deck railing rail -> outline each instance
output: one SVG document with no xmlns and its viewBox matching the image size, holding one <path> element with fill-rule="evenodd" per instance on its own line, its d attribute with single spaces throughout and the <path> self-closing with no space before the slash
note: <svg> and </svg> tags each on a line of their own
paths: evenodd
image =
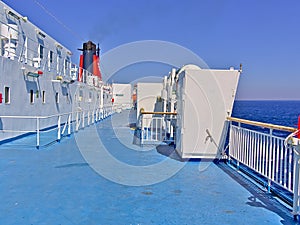
<svg viewBox="0 0 300 225">
<path fill-rule="evenodd" d="M 99 108 L 88 110 L 79 110 L 72 112 L 58 114 L 45 116 L 7 116 L 9 115 L 4 116 L 0 115 L 0 119 L 8 119 L 19 120 L 20 123 L 26 121 L 32 124 L 31 128 L 25 130 L 20 128 L 6 129 L 4 128 L 0 130 L 0 132 L 5 133 L 16 133 L 16 138 L 21 135 L 26 134 L 36 134 L 36 141 L 35 145 L 38 149 L 41 145 L 41 134 L 46 133 L 51 133 L 48 142 L 59 141 L 65 135 L 70 135 L 72 132 L 76 132 L 85 127 L 91 125 L 108 117 L 114 113 L 112 107 L 108 107 L 104 108 Z M 49 126 L 45 126 L 42 124 L 50 124 L 46 122 L 50 120 L 55 120 L 56 122 Z"/>
<path fill-rule="evenodd" d="M 160 143 L 166 141 L 173 141 L 173 127 L 172 123 L 176 118 L 177 113 L 169 112 L 151 112 L 141 111 L 139 120 L 138 121 L 138 125 L 140 128 L 140 143 L 141 145 L 148 144 L 155 144 Z"/>
<path fill-rule="evenodd" d="M 236 163 L 237 168 L 239 168 L 241 164 L 249 168 L 267 180 L 268 192 L 274 183 L 293 195 L 293 214 L 296 216 L 300 214 L 299 207 L 300 207 L 299 196 L 299 141 L 293 137 L 297 129 L 295 128 L 247 120 L 237 118 L 229 117 L 227 121 L 230 121 L 229 146 L 229 162 L 233 159 Z M 288 135 L 284 137 L 274 135 L 274 130 L 284 132 Z M 253 126 L 250 128 L 246 126 Z"/>
</svg>

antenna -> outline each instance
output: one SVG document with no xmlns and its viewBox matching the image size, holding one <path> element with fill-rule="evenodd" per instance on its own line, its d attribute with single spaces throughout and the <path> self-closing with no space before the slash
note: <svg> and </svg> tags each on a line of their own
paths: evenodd
<svg viewBox="0 0 300 225">
<path fill-rule="evenodd" d="M 99 42 L 97 45 L 97 50 L 96 51 L 98 57 L 100 53 L 100 51 Z"/>
</svg>

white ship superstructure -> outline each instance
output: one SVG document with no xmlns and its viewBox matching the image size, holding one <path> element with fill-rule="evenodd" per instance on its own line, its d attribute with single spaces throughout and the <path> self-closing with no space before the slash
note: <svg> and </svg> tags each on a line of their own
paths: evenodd
<svg viewBox="0 0 300 225">
<path fill-rule="evenodd" d="M 28 18 L 21 15 L 2 2 L 0 0 L 0 113 L 0 141 L 17 136 L 32 131 L 58 125 L 58 120 L 57 116 L 61 115 L 61 123 L 64 123 L 68 118 L 67 114 L 78 111 L 82 112 L 87 111 L 91 111 L 99 117 L 103 117 L 108 114 L 111 107 L 111 87 L 103 84 L 100 76 L 82 65 L 78 68 L 71 60 L 72 52 L 54 39 L 41 29 L 32 24 Z M 98 61 L 91 61 L 93 68 Z M 81 76 L 78 82 L 77 80 L 78 72 Z M 36 121 L 36 117 L 40 117 L 40 121 Z"/>
<path fill-rule="evenodd" d="M 90 41 L 84 43 L 78 67 L 70 61 L 73 53 L 34 25 L 30 21 L 0 1 L 0 143 L 1 147 L 0 224 L 230 224 L 299 224 L 300 206 L 300 117 L 296 128 L 236 118 L 231 116 L 241 69 L 202 69 L 195 65 L 187 65 L 174 69 L 158 83 L 136 83 L 133 87 L 129 84 L 103 84 L 99 67 L 99 47 Z M 49 151 L 33 151 L 32 140 L 36 147 L 45 146 L 40 143 L 41 139 L 53 142 L 61 140 L 60 136 L 81 130 L 55 146 L 46 144 Z M 120 112 L 114 114 L 111 120 L 102 120 L 111 115 L 114 110 Z M 191 158 L 198 158 L 206 160 L 188 160 Z M 96 126 L 88 126 L 101 120 Z M 28 152 L 23 149 L 29 145 Z M 25 138 L 14 138 L 25 135 Z M 269 112 L 268 106 L 264 112 Z"/>
<path fill-rule="evenodd" d="M 183 158 L 208 158 L 212 159 L 218 157 L 221 153 L 225 143 L 226 135 L 228 128 L 227 117 L 231 116 L 234 101 L 241 69 L 237 70 L 233 68 L 220 70 L 212 69 L 202 69 L 195 65 L 186 65 L 177 70 L 173 68 L 169 75 L 164 77 L 162 83 L 153 83 L 148 85 L 161 85 L 160 91 L 154 94 L 154 88 L 149 88 L 148 96 L 154 96 L 154 100 L 152 99 L 151 105 L 147 107 L 137 104 L 138 113 L 140 121 L 142 144 L 163 141 L 174 141 L 178 155 Z M 149 100 L 145 97 L 141 98 L 137 93 L 137 103 Z M 144 93 L 146 88 L 141 88 Z"/>
</svg>

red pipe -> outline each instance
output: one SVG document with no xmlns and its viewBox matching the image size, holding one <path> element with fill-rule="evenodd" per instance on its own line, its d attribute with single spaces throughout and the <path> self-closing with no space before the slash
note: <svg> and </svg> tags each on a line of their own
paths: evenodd
<svg viewBox="0 0 300 225">
<path fill-rule="evenodd" d="M 82 76 L 83 74 L 83 55 L 80 55 L 80 59 L 79 68 L 78 80 L 79 82 L 83 82 Z"/>
<path fill-rule="evenodd" d="M 99 64 L 99 56 L 95 55 L 93 55 L 93 73 L 96 77 L 97 75 L 99 79 L 102 80 L 101 71 L 100 73 Z"/>
</svg>

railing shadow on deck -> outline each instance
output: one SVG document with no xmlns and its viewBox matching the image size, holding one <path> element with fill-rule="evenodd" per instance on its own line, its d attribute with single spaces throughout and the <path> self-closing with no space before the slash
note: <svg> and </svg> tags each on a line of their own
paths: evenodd
<svg viewBox="0 0 300 225">
<path fill-rule="evenodd" d="M 255 183 L 246 177 L 229 166 L 223 161 L 219 162 L 215 162 L 215 165 L 223 171 L 240 185 L 247 190 L 251 194 L 245 202 L 248 205 L 254 207 L 263 208 L 277 214 L 277 215 L 283 219 L 280 221 L 283 225 L 300 224 L 294 220 L 290 209 L 277 200 L 277 199 L 274 195 L 263 189 L 263 187 Z"/>
<path fill-rule="evenodd" d="M 294 217 L 295 220 L 298 219 L 300 212 L 300 196 L 299 189 L 300 185 L 299 178 L 299 161 L 299 149 L 300 143 L 298 137 L 299 130 L 295 128 L 282 126 L 247 120 L 236 118 L 227 118 L 230 122 L 229 148 L 228 155 L 228 162 L 234 166 L 235 166 L 238 171 L 240 167 L 244 167 L 242 172 L 251 177 L 262 183 L 268 188 L 268 193 L 274 192 L 278 198 L 280 198 L 293 208 L 291 213 Z M 285 135 L 274 135 L 274 130 L 285 132 Z M 288 195 L 279 193 L 287 191 Z M 261 128 L 267 129 L 269 131 L 261 130 Z"/>
</svg>

